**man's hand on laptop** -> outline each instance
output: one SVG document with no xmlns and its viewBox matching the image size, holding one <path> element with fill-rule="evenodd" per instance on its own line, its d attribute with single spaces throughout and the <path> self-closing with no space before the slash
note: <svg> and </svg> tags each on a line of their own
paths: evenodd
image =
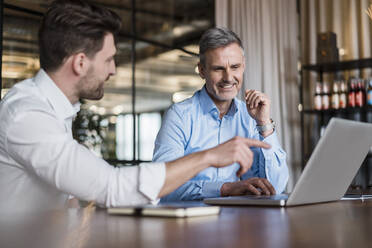
<svg viewBox="0 0 372 248">
<path fill-rule="evenodd" d="M 275 189 L 267 179 L 263 178 L 259 178 L 255 177 L 256 178 L 250 178 L 242 181 L 232 182 L 227 183 L 223 184 L 220 190 L 221 196 L 229 196 L 250 195 L 248 194 L 260 195 L 264 194 L 265 195 L 274 195 L 276 194 Z"/>
<path fill-rule="evenodd" d="M 249 170 L 253 162 L 253 153 L 249 147 L 258 147 L 268 149 L 272 146 L 264 142 L 258 140 L 240 137 L 236 136 L 228 141 L 206 151 L 209 157 L 208 159 L 214 167 L 223 167 L 230 164 L 236 163 L 240 163 L 240 168 L 237 173 L 238 178 L 239 177 Z"/>
</svg>

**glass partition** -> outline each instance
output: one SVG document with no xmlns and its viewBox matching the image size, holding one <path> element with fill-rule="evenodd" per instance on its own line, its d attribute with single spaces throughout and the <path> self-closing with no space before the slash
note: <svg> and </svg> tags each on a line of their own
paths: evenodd
<svg viewBox="0 0 372 248">
<path fill-rule="evenodd" d="M 96 154 L 113 164 L 135 164 L 139 162 L 151 160 L 156 136 L 161 124 L 163 114 L 172 103 L 180 101 L 191 96 L 193 92 L 201 88 L 203 84 L 195 69 L 198 59 L 198 42 L 202 33 L 208 28 L 214 26 L 214 0 L 125 0 L 121 1 L 111 0 L 98 0 L 93 2 L 111 9 L 120 15 L 123 21 L 121 30 L 116 40 L 117 46 L 117 55 L 115 59 L 117 67 L 116 75 L 111 78 L 105 85 L 105 96 L 99 101 L 83 101 L 82 108 L 75 121 L 73 127 L 74 138 L 86 146 Z M 51 1 L 37 0 L 4 0 L 3 23 L 2 83 L 1 96 L 5 94 L 15 83 L 33 76 L 40 69 L 38 54 L 37 34 L 42 16 Z"/>
</svg>

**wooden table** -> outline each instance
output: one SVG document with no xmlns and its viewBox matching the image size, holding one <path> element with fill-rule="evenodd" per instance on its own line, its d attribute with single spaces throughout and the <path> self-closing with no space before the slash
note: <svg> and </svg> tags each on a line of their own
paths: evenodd
<svg viewBox="0 0 372 248">
<path fill-rule="evenodd" d="M 53 247 L 194 247 L 320 247 L 372 247 L 372 200 L 362 202 L 363 201 L 342 201 L 329 203 L 286 208 L 256 207 L 223 207 L 220 216 L 198 217 L 182 219 L 147 217 L 113 216 L 107 214 L 105 210 L 90 207 L 82 209 L 70 209 L 62 211 L 52 211 L 45 213 L 22 215 L 9 215 L 1 214 L 0 219 L 0 247 L 38 247 L 42 248 Z"/>
</svg>

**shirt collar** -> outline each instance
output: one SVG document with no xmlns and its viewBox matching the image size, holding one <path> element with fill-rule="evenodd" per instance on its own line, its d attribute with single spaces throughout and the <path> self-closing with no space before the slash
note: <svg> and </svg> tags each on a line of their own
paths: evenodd
<svg viewBox="0 0 372 248">
<path fill-rule="evenodd" d="M 201 107 L 205 113 L 210 113 L 217 110 L 218 114 L 219 112 L 219 111 L 215 104 L 207 92 L 205 84 L 201 90 L 200 97 L 200 101 Z M 238 111 L 238 109 L 237 101 L 236 97 L 232 100 L 232 105 L 231 105 L 229 110 L 227 114 L 225 115 L 232 116 Z"/>
<path fill-rule="evenodd" d="M 67 119 L 72 118 L 80 111 L 80 107 L 81 103 L 79 102 L 72 105 L 71 103 L 62 91 L 58 87 L 43 69 L 40 69 L 38 73 L 35 76 L 34 81 L 41 91 L 43 95 L 47 98 L 52 107 L 55 111 L 58 117 L 62 119 Z"/>
</svg>

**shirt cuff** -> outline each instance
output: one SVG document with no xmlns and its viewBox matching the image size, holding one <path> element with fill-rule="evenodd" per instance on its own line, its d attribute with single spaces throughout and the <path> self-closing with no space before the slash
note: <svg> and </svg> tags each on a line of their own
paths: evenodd
<svg viewBox="0 0 372 248">
<path fill-rule="evenodd" d="M 221 196 L 220 191 L 220 190 L 222 186 L 225 182 L 204 182 L 202 193 L 204 199 L 205 198 L 217 197 Z"/>
<path fill-rule="evenodd" d="M 273 148 L 280 147 L 280 143 L 277 134 L 277 133 L 274 129 L 274 132 L 268 136 L 264 138 L 262 135 L 259 136 L 260 140 L 271 145 L 271 148 L 267 149 L 260 149 L 263 151 L 272 151 Z"/>
<path fill-rule="evenodd" d="M 143 163 L 139 165 L 139 191 L 149 199 L 150 199 L 152 204 L 157 204 L 159 201 L 158 195 L 164 184 L 166 175 L 165 163 Z"/>
</svg>

